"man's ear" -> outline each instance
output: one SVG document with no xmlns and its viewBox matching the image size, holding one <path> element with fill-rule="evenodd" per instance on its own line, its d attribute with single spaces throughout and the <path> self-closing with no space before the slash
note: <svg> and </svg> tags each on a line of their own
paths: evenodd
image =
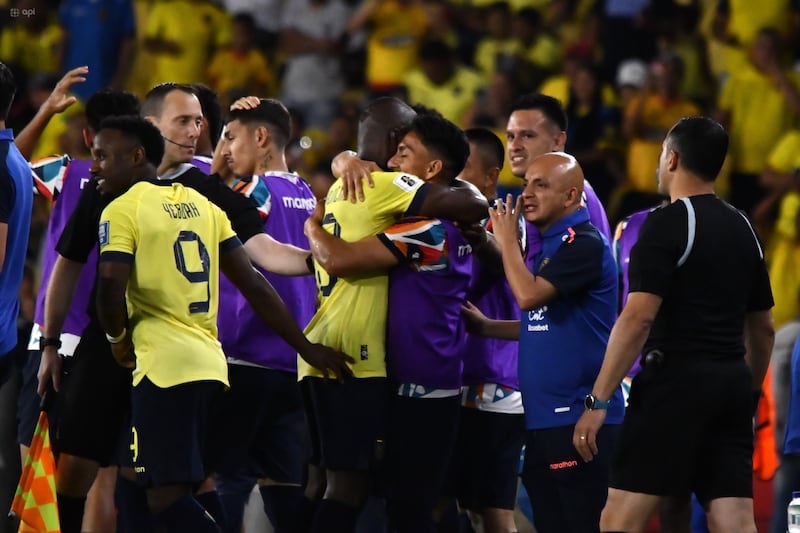
<svg viewBox="0 0 800 533">
<path fill-rule="evenodd" d="M 443 166 L 443 162 L 440 160 L 434 159 L 427 165 L 426 171 L 425 182 L 433 178 L 442 172 Z"/>
<path fill-rule="evenodd" d="M 679 162 L 679 155 L 675 150 L 670 150 L 668 155 L 667 164 L 668 170 L 673 172 L 677 169 Z"/>
<path fill-rule="evenodd" d="M 132 155 L 132 159 L 135 166 L 142 165 L 146 159 L 146 155 L 145 150 L 143 146 L 139 145 L 134 150 Z"/>
<path fill-rule="evenodd" d="M 88 128 L 83 128 L 82 133 L 85 145 L 91 151 L 93 145 L 93 141 L 95 134 Z"/>
<path fill-rule="evenodd" d="M 577 187 L 571 187 L 567 192 L 567 202 L 566 202 L 568 206 L 579 204 L 581 203 L 581 199 L 582 195 L 580 191 L 579 191 Z"/>
<path fill-rule="evenodd" d="M 555 147 L 554 151 L 560 151 L 558 152 L 564 151 L 565 146 L 567 138 L 567 134 L 566 131 L 560 131 L 560 132 L 555 139 Z"/>
<path fill-rule="evenodd" d="M 485 175 L 484 179 L 486 187 L 492 187 L 497 185 L 499 178 L 500 172 L 501 172 L 500 168 L 496 167 L 492 167 Z"/>
<path fill-rule="evenodd" d="M 263 126 L 259 126 L 255 129 L 254 136 L 255 134 L 255 139 L 259 147 L 264 147 L 268 145 L 270 141 L 270 133 L 267 127 Z"/>
</svg>

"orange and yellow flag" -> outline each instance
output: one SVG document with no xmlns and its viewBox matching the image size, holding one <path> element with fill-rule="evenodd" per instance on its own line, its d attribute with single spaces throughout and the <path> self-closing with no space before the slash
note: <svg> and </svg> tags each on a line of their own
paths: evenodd
<svg viewBox="0 0 800 533">
<path fill-rule="evenodd" d="M 41 411 L 39 417 L 28 456 L 25 463 L 11 508 L 12 513 L 20 518 L 19 533 L 60 533 L 60 526 L 56 496 L 55 479 L 55 462 L 50 443 L 48 421 L 45 411 Z"/>
</svg>

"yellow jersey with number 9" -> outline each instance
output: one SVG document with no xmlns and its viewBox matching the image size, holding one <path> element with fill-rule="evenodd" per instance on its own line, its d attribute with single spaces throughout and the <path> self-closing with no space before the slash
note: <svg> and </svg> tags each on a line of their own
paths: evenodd
<svg viewBox="0 0 800 533">
<path fill-rule="evenodd" d="M 148 182 L 139 182 L 109 204 L 101 215 L 99 233 L 101 261 L 131 262 L 131 271 L 126 294 L 129 320 L 136 357 L 136 367 L 133 374 L 134 387 L 146 376 L 158 387 L 169 387 L 193 381 L 216 380 L 228 385 L 226 360 L 217 337 L 219 258 L 221 253 L 240 244 L 225 213 L 199 193 L 180 184 L 158 185 Z"/>
<path fill-rule="evenodd" d="M 330 276 L 317 263 L 316 272 L 320 306 L 304 332 L 311 342 L 321 343 L 344 352 L 357 360 L 352 367 L 354 375 L 361 378 L 386 376 L 385 352 L 386 324 L 388 309 L 388 274 L 381 274 L 342 278 Z M 416 213 L 424 198 L 425 183 L 413 175 L 391 172 L 376 172 L 372 174 L 375 186 L 363 188 L 365 200 L 355 204 L 343 198 L 341 180 L 334 183 L 327 194 L 323 224 L 325 230 L 351 243 L 383 231 L 403 215 Z M 298 357 L 298 375 L 300 379 L 307 376 L 322 376 L 317 370 Z"/>
</svg>

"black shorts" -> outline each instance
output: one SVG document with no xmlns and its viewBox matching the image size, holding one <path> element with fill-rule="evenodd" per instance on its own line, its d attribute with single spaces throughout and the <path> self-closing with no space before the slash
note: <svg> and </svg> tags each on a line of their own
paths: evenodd
<svg viewBox="0 0 800 533">
<path fill-rule="evenodd" d="M 223 387 L 222 383 L 215 381 L 201 381 L 185 383 L 167 388 L 156 387 L 146 376 L 132 391 L 132 443 L 133 463 L 138 483 L 144 487 L 154 487 L 168 485 L 193 484 L 201 482 L 206 476 L 205 460 L 206 442 L 211 404 Z"/>
<path fill-rule="evenodd" d="M 526 431 L 526 449 L 523 468 L 522 479 L 531 502 L 536 530 L 542 532 L 587 533 L 599 532 L 600 515 L 607 498 L 609 469 L 615 441 L 619 426 L 613 425 L 603 425 L 597 436 L 599 452 L 589 463 L 583 461 L 572 444 L 574 425 L 549 429 Z"/>
<path fill-rule="evenodd" d="M 633 381 L 627 410 L 613 462 L 611 486 L 620 490 L 664 496 L 686 497 L 694 491 L 701 503 L 722 497 L 752 498 L 752 465 L 753 443 L 752 408 L 752 379 L 750 371 L 743 359 L 731 360 L 683 360 L 666 356 L 660 366 L 646 365 Z"/>
<path fill-rule="evenodd" d="M 40 410 L 41 398 L 37 393 L 38 385 L 38 371 L 41 359 L 41 350 L 29 350 L 22 371 L 22 379 L 21 386 L 17 400 L 17 436 L 19 444 L 30 447 Z M 51 428 L 57 427 L 57 417 L 48 409 L 48 421 Z"/>
<path fill-rule="evenodd" d="M 92 322 L 86 328 L 72 358 L 66 358 L 65 363 L 70 361 L 56 400 L 59 414 L 55 432 L 51 433 L 54 450 L 93 460 L 104 466 L 118 462 L 119 437 L 128 431 L 130 418 L 130 394 L 132 379 L 131 370 L 119 366 L 114 358 L 104 332 L 96 322 Z"/>
<path fill-rule="evenodd" d="M 523 414 L 496 413 L 462 406 L 458 436 L 448 482 L 448 493 L 457 497 L 460 507 L 478 512 L 487 508 L 513 510 L 516 504 L 521 452 L 525 438 L 525 423 Z"/>
<path fill-rule="evenodd" d="M 414 508 L 424 507 L 432 512 L 441 497 L 446 475 L 457 437 L 461 395 L 442 398 L 419 398 L 396 396 L 391 398 L 389 425 L 387 432 L 383 469 L 385 492 L 391 510 L 393 502 L 413 502 Z"/>
<path fill-rule="evenodd" d="M 209 455 L 213 471 L 220 474 L 267 478 L 283 483 L 302 483 L 309 458 L 309 438 L 301 394 L 296 374 L 277 370 L 229 363 L 228 370 L 230 389 L 221 394 L 212 407 L 212 411 L 208 441 Z"/>
<path fill-rule="evenodd" d="M 301 383 L 311 441 L 311 463 L 326 469 L 368 471 L 374 464 L 378 450 L 385 437 L 385 425 L 388 408 L 389 393 L 387 378 L 350 378 L 343 383 L 330 379 L 307 377 Z"/>
</svg>

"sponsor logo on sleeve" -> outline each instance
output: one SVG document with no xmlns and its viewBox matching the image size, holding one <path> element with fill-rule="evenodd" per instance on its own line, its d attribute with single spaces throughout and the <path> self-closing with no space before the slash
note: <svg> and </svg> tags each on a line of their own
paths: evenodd
<svg viewBox="0 0 800 533">
<path fill-rule="evenodd" d="M 394 185 L 407 192 L 411 192 L 417 188 L 421 184 L 421 180 L 414 176 L 406 174 L 400 174 L 395 177 L 393 181 Z"/>
<path fill-rule="evenodd" d="M 99 245 L 102 246 L 107 245 L 109 241 L 109 221 L 105 221 L 100 223 L 98 231 L 98 235 Z"/>
</svg>

